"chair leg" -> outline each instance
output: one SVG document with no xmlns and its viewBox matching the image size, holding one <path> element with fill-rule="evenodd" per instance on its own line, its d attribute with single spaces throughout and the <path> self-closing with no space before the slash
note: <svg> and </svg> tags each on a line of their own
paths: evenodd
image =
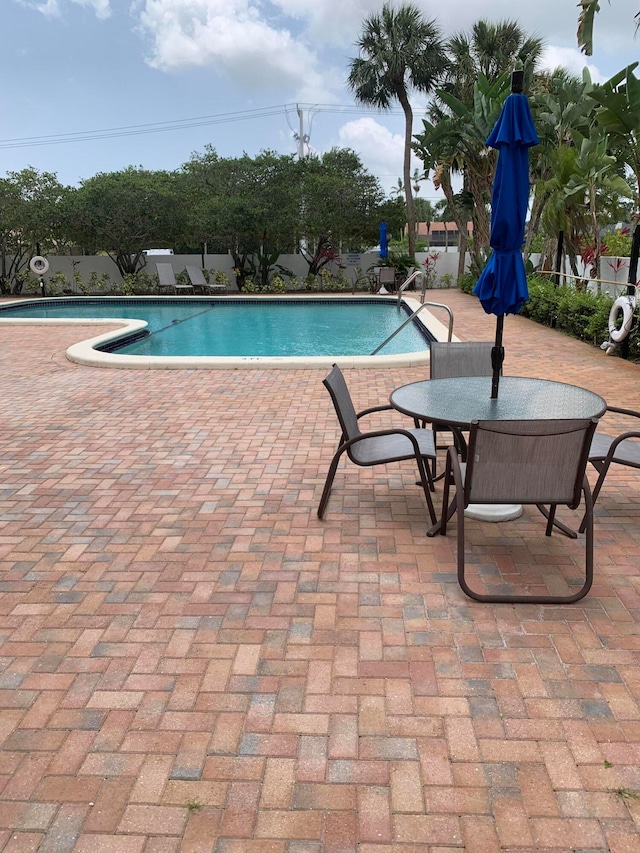
<svg viewBox="0 0 640 853">
<path fill-rule="evenodd" d="M 481 595 L 472 590 L 467 583 L 465 576 L 464 543 L 464 535 L 459 532 L 464 529 L 464 513 L 458 513 L 458 581 L 465 594 L 478 602 L 501 603 L 565 604 L 576 602 L 588 594 L 593 582 L 593 500 L 586 476 L 583 487 L 583 493 L 585 504 L 585 524 L 586 528 L 585 547 L 585 580 L 583 585 L 577 592 L 567 596 L 521 595 Z"/>
<path fill-rule="evenodd" d="M 598 471 L 599 475 L 592 492 L 592 499 L 594 506 L 607 474 L 608 473 L 609 463 L 605 461 L 592 462 L 595 469 Z M 585 531 L 586 521 L 586 513 L 582 520 L 579 530 L 581 533 Z"/>
<path fill-rule="evenodd" d="M 417 455 L 416 459 L 420 476 L 420 480 L 426 499 L 432 525 L 436 523 L 436 516 L 434 507 L 430 492 L 433 487 L 432 481 L 427 466 L 422 456 Z"/>
<path fill-rule="evenodd" d="M 322 519 L 328 500 L 338 464 L 343 452 L 343 448 L 339 448 L 332 460 L 327 476 L 317 513 L 318 518 Z"/>
</svg>

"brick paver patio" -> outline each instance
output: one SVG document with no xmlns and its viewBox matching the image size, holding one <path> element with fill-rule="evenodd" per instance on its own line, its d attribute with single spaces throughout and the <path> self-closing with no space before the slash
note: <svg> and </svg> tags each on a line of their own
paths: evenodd
<svg viewBox="0 0 640 853">
<path fill-rule="evenodd" d="M 364 470 L 341 464 L 324 522 L 315 517 L 325 473 L 339 435 L 321 371 L 118 371 L 80 367 L 65 360 L 64 348 L 81 337 L 78 327 L 3 327 L 0 354 L 0 849 L 5 853 L 417 853 L 640 852 L 640 476 L 631 470 L 612 471 L 596 507 L 595 585 L 584 601 L 567 607 L 482 605 L 465 598 L 455 580 L 455 537 L 426 539 L 427 514 L 412 464 Z M 591 388 L 612 403 L 640 409 L 640 369 L 518 317 L 507 318 L 505 373 L 561 379 Z M 512 524 L 469 523 L 469 562 L 490 575 L 515 575 L 560 566 L 568 579 L 580 573 L 582 545 L 557 535 L 545 539 L 543 521 L 535 511 Z M 420 377 L 418 370 L 349 370 L 347 377 L 358 408 L 384 402 L 394 387 Z M 495 319 L 484 314 L 473 296 L 439 290 L 455 311 L 455 333 L 463 340 L 492 339 Z"/>
</svg>

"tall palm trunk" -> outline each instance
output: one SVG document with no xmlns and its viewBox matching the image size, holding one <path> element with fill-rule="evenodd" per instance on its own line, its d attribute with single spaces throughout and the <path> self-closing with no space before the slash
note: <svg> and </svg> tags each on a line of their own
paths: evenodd
<svg viewBox="0 0 640 853">
<path fill-rule="evenodd" d="M 415 261 L 416 234 L 415 211 L 411 179 L 411 163 L 413 114 L 405 86 L 397 86 L 396 94 L 404 112 L 405 120 L 404 161 L 403 166 L 408 236 L 408 253 L 411 259 Z"/>
</svg>

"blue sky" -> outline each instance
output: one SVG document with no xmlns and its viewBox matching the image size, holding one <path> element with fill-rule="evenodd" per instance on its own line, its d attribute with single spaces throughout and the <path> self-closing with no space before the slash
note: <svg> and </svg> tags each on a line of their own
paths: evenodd
<svg viewBox="0 0 640 853">
<path fill-rule="evenodd" d="M 0 20 L 3 48 L 0 54 L 0 175 L 29 166 L 56 173 L 61 182 L 72 185 L 101 171 L 115 171 L 131 165 L 173 171 L 210 143 L 223 156 L 254 155 L 264 148 L 295 154 L 300 109 L 311 149 L 321 153 L 336 145 L 353 148 L 388 191 L 396 184 L 402 168 L 403 120 L 399 107 L 389 114 L 358 111 L 345 84 L 349 59 L 356 55 L 353 46 L 365 16 L 381 8 L 383 0 L 1 0 Z M 547 45 L 546 65 L 564 64 L 577 74 L 587 62 L 594 78 L 602 81 L 640 56 L 633 15 L 640 7 L 625 0 L 604 1 L 596 21 L 594 57 L 581 57 L 576 44 L 577 9 L 575 0 L 541 0 L 518 5 L 502 0 L 449 0 L 444 4 L 418 2 L 426 17 L 435 19 L 445 35 L 467 29 L 480 17 L 495 21 L 515 18 L 528 33 L 541 36 Z M 414 131 L 419 130 L 424 101 L 417 97 Z M 439 198 L 429 180 L 421 186 L 422 197 Z"/>
</svg>

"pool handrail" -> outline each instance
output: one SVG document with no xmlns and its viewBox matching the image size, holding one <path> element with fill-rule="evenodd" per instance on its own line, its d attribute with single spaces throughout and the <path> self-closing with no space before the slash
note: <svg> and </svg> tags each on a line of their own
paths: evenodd
<svg viewBox="0 0 640 853">
<path fill-rule="evenodd" d="M 454 319 L 452 309 L 445 304 L 432 302 L 423 302 L 401 325 L 378 346 L 370 355 L 376 355 L 382 348 L 411 322 L 426 307 L 441 308 L 448 312 L 449 317 L 447 342 L 451 342 L 453 333 L 453 323 Z"/>
<path fill-rule="evenodd" d="M 406 290 L 409 285 L 419 277 L 422 277 L 422 301 L 424 301 L 426 279 L 423 271 L 419 269 L 415 269 L 405 280 L 402 285 L 398 289 L 398 307 L 401 305 L 402 293 Z"/>
</svg>

